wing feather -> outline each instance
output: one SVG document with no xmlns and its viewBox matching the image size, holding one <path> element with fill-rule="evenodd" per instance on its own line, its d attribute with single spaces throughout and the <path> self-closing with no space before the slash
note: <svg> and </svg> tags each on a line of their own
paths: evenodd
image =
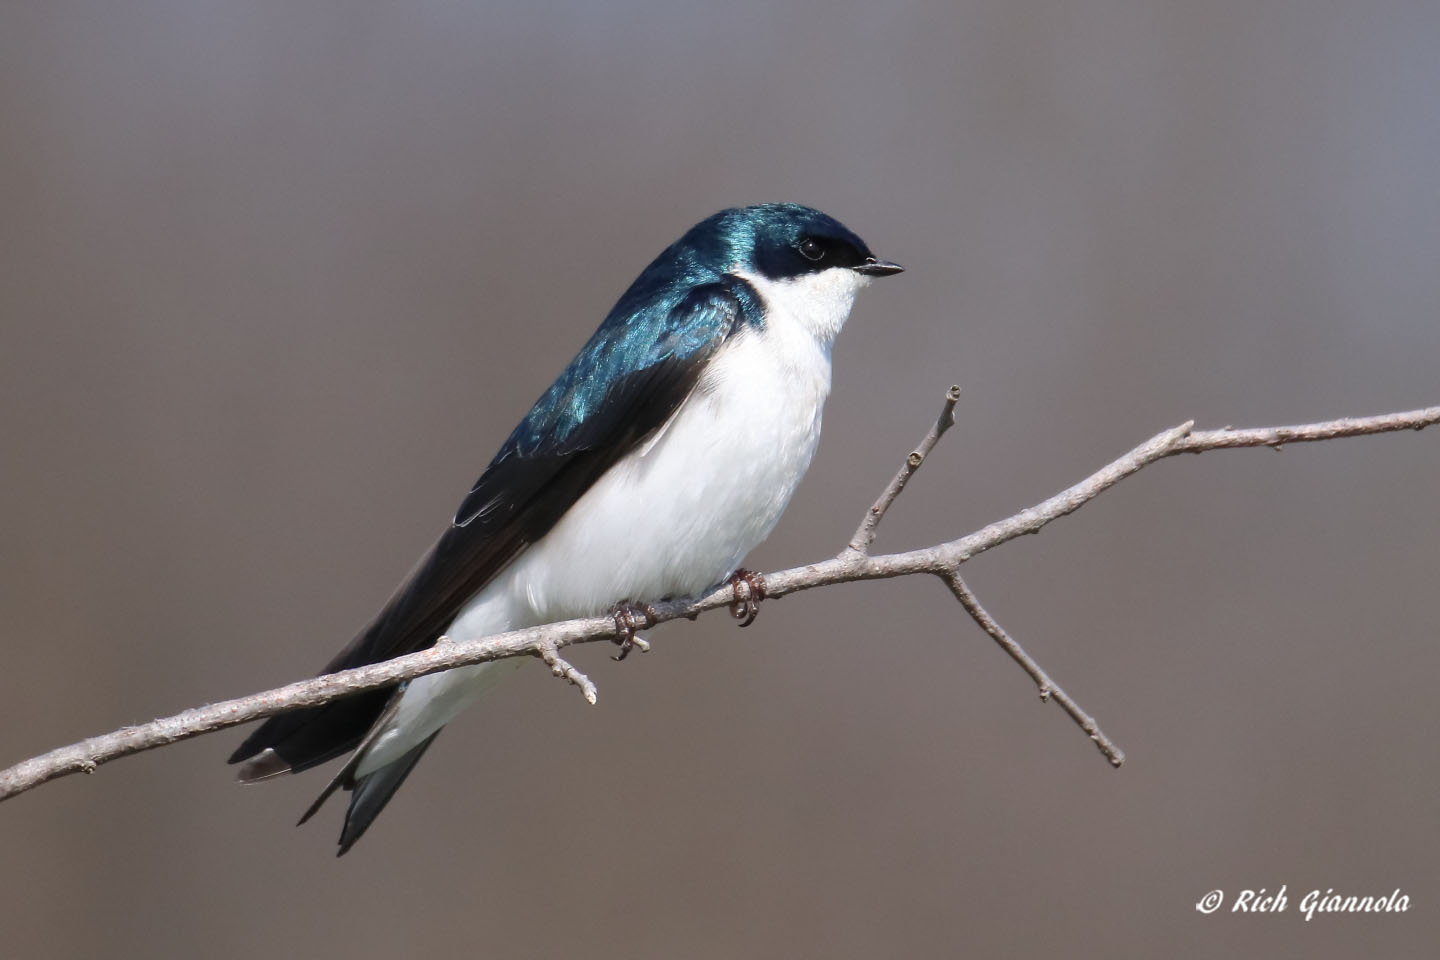
<svg viewBox="0 0 1440 960">
<path fill-rule="evenodd" d="M 610 467 L 663 426 L 691 392 L 709 359 L 734 330 L 746 310 L 729 283 L 717 282 L 695 288 L 679 302 L 637 312 L 626 310 L 628 293 L 565 371 L 516 428 L 462 502 L 451 524 L 375 619 L 326 665 L 326 673 L 385 660 L 431 646 L 465 604 L 527 547 L 542 538 L 567 511 Z M 296 772 L 354 749 L 386 705 L 393 687 L 268 719 L 235 751 L 229 762 L 245 761 L 269 747 Z"/>
</svg>

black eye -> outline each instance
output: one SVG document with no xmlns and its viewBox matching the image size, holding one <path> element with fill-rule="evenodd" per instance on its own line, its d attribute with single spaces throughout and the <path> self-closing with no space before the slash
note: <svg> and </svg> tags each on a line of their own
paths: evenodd
<svg viewBox="0 0 1440 960">
<path fill-rule="evenodd" d="M 825 249 L 815 238 L 807 237 L 800 242 L 797 248 L 803 257 L 811 261 L 819 261 L 823 259 L 825 255 Z"/>
</svg>

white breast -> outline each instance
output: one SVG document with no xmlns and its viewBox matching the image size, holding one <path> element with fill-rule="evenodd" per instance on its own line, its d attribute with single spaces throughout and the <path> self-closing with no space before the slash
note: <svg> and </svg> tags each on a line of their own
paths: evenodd
<svg viewBox="0 0 1440 960">
<path fill-rule="evenodd" d="M 864 278 L 848 270 L 832 270 L 796 280 L 779 282 L 742 273 L 768 305 L 765 327 L 740 329 L 713 357 L 696 389 L 657 436 L 608 471 L 540 542 L 528 549 L 497 581 L 495 591 L 524 602 L 503 606 L 528 608 L 538 622 L 604 612 L 620 599 L 643 601 L 697 592 L 727 576 L 773 528 L 812 460 L 820 435 L 822 408 L 830 388 L 830 347 Z"/>
</svg>

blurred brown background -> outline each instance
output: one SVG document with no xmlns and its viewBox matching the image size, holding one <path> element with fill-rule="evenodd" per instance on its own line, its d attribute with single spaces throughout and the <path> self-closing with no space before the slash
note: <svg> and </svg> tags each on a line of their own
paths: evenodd
<svg viewBox="0 0 1440 960">
<path fill-rule="evenodd" d="M 1413 3 L 1067 2 L 238 4 L 10 2 L 0 8 L 0 762 L 98 732 L 309 675 L 369 616 L 420 554 L 499 442 L 643 265 L 694 221 L 722 206 L 784 198 L 831 211 L 910 272 L 866 292 L 839 344 L 825 442 L 787 516 L 752 564 L 767 570 L 833 554 L 957 381 L 965 387 L 958 426 L 891 515 L 878 546 L 898 550 L 956 536 L 1047 496 L 1167 425 L 1292 422 L 1440 403 L 1439 6 Z M 9 957 L 476 956 L 512 957 L 1377 956 L 1430 956 L 1440 925 L 1437 716 L 1440 432 L 1168 460 L 1044 532 L 979 558 L 966 571 L 983 599 L 1130 753 L 1117 773 L 930 580 L 851 585 L 775 602 L 742 634 L 722 617 L 657 630 L 653 654 L 615 666 L 597 646 L 575 656 L 601 687 L 597 709 L 534 666 L 453 726 L 354 854 L 334 860 L 338 804 L 300 831 L 291 826 L 325 775 L 242 790 L 222 762 L 241 732 L 209 736 L 41 788 L 0 808 L 0 931 Z M 1404 915 L 1299 917 L 1297 901 L 1311 888 L 1410 895 Z M 1198 915 L 1201 894 L 1287 884 L 1292 906 L 1281 916 Z"/>
</svg>

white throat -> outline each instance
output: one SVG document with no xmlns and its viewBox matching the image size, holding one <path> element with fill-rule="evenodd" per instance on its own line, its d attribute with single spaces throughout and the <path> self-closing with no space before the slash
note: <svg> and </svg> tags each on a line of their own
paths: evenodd
<svg viewBox="0 0 1440 960">
<path fill-rule="evenodd" d="M 783 327 L 798 328 L 808 333 L 827 351 L 847 319 L 857 292 L 869 283 L 870 278 L 847 268 L 835 267 L 820 272 L 777 280 L 748 270 L 737 268 L 730 271 L 733 275 L 746 281 L 756 290 L 766 306 L 767 322 Z"/>
</svg>

